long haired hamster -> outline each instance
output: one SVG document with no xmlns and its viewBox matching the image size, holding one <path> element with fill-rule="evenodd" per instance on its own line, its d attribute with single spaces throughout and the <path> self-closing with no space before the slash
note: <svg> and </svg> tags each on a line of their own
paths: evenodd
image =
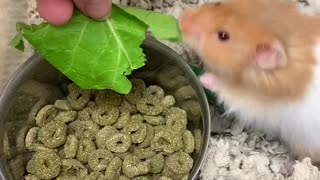
<svg viewBox="0 0 320 180">
<path fill-rule="evenodd" d="M 217 93 L 220 100 L 226 104 L 228 113 L 234 114 L 243 122 L 250 126 L 261 129 L 270 134 L 278 136 L 288 147 L 293 155 L 297 158 L 311 157 L 313 163 L 320 163 L 320 25 L 320 17 L 304 15 L 292 1 L 284 0 L 230 0 L 225 2 L 210 3 L 194 9 L 189 9 L 184 12 L 179 21 L 181 30 L 186 44 L 192 47 L 201 58 L 206 68 L 206 72 L 200 79 L 203 86 Z"/>
</svg>

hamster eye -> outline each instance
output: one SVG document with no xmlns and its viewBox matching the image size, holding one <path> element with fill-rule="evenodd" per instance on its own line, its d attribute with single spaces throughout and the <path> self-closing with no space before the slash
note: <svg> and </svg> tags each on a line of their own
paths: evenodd
<svg viewBox="0 0 320 180">
<path fill-rule="evenodd" d="M 230 36 L 228 32 L 224 31 L 219 31 L 218 33 L 218 37 L 220 41 L 225 41 L 229 40 Z"/>
</svg>

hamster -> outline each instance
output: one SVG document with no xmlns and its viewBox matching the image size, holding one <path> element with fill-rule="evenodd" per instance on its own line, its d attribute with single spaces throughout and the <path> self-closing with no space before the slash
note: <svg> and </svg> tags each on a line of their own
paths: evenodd
<svg viewBox="0 0 320 180">
<path fill-rule="evenodd" d="M 219 98 L 226 106 L 227 114 L 232 114 L 237 116 L 239 120 L 249 126 L 262 130 L 266 133 L 280 138 L 287 146 L 294 158 L 300 159 L 310 157 L 313 163 L 320 163 L 320 26 L 320 16 L 310 16 L 303 14 L 293 1 L 286 0 L 230 0 L 223 2 L 206 4 L 198 8 L 185 10 L 179 19 L 179 24 L 185 44 L 189 45 L 199 56 L 204 64 L 206 73 L 200 79 L 202 85 L 217 94 Z"/>
</svg>

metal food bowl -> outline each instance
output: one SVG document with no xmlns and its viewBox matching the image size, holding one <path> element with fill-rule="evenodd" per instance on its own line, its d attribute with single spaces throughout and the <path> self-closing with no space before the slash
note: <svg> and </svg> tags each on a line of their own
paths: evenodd
<svg viewBox="0 0 320 180">
<path fill-rule="evenodd" d="M 53 104 L 55 100 L 64 98 L 66 94 L 66 84 L 71 82 L 53 67 L 45 61 L 36 53 L 18 69 L 5 88 L 0 98 L 0 179 L 5 180 L 23 179 L 22 176 L 27 174 L 25 167 L 28 160 L 32 157 L 32 153 L 28 152 L 24 144 L 25 136 L 29 128 L 35 126 L 34 118 L 39 109 L 47 104 Z M 210 129 L 210 118 L 208 102 L 203 89 L 194 73 L 184 60 L 175 52 L 166 46 L 153 39 L 147 39 L 142 46 L 148 60 L 143 68 L 134 71 L 132 76 L 144 79 L 147 84 L 159 84 L 156 77 L 160 73 L 164 73 L 169 68 L 176 67 L 181 74 L 185 78 L 185 82 L 180 82 L 173 85 L 176 86 L 189 86 L 194 92 L 194 98 L 199 104 L 202 112 L 198 120 L 191 120 L 188 113 L 188 129 L 192 131 L 199 128 L 201 132 L 201 142 L 199 150 L 193 153 L 194 165 L 189 177 L 190 180 L 196 180 L 200 171 L 200 167 L 204 160 L 206 151 L 209 143 Z M 174 95 L 174 91 L 166 88 L 173 88 L 165 86 L 165 91 Z"/>
</svg>

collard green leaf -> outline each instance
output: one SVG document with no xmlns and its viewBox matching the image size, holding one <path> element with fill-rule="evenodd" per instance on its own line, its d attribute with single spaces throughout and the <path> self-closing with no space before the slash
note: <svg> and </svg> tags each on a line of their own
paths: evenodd
<svg viewBox="0 0 320 180">
<path fill-rule="evenodd" d="M 23 35 L 20 33 L 19 33 L 10 41 L 9 45 L 13 47 L 14 47 L 19 50 L 24 51 L 24 47 L 25 49 L 22 39 L 23 39 Z"/>
<path fill-rule="evenodd" d="M 125 12 L 117 6 L 113 6 L 112 13 L 110 17 L 105 22 L 97 22 L 85 16 L 78 11 L 75 11 L 73 16 L 67 24 L 59 27 L 50 25 L 46 23 L 39 25 L 28 26 L 22 23 L 18 24 L 20 32 L 37 51 L 40 55 L 79 86 L 84 89 L 108 89 L 113 90 L 119 93 L 126 94 L 131 90 L 131 84 L 125 75 L 130 75 L 132 71 L 144 66 L 145 56 L 140 46 L 145 38 L 145 33 L 148 27 L 147 25 L 135 18 Z M 22 38 L 19 36 L 10 44 L 18 48 Z"/>
<path fill-rule="evenodd" d="M 170 40 L 170 41 L 179 43 L 182 42 L 182 38 L 177 19 L 175 17 L 168 15 L 166 15 L 152 11 L 129 7 L 121 7 L 123 10 L 130 14 L 134 16 L 149 26 L 149 29 L 155 37 L 156 39 L 161 40 Z"/>
<path fill-rule="evenodd" d="M 25 38 L 36 50 L 45 59 L 83 89 L 108 89 L 113 90 L 119 93 L 126 94 L 131 90 L 131 83 L 126 77 L 134 70 L 144 66 L 145 56 L 140 46 L 145 38 L 145 33 L 148 28 L 158 40 L 169 40 L 175 42 L 182 42 L 181 34 L 178 25 L 177 20 L 173 17 L 150 11 L 134 8 L 120 7 L 113 5 L 111 16 L 105 22 L 97 22 L 83 15 L 79 11 L 75 10 L 74 15 L 68 23 L 62 26 L 53 26 L 47 23 L 43 23 L 39 25 L 27 25 L 23 23 L 17 23 L 17 29 L 18 33 L 9 44 L 12 46 L 23 51 L 24 47 L 22 39 Z"/>
</svg>

